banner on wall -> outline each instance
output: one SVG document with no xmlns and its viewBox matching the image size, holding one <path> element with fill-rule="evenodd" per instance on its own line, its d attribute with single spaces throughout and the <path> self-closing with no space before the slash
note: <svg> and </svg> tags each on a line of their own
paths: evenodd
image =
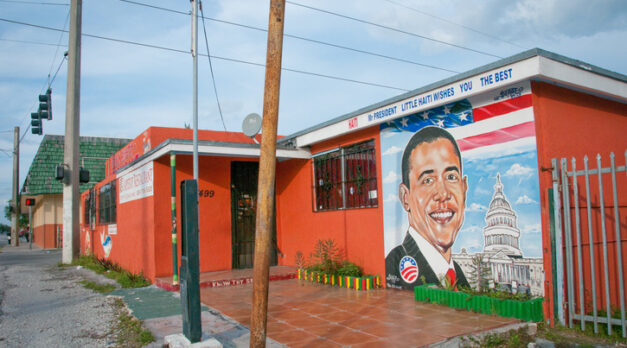
<svg viewBox="0 0 627 348">
<path fill-rule="evenodd" d="M 119 178 L 118 188 L 120 204 L 143 198 L 152 196 L 154 193 L 153 166 L 153 162 L 149 162 L 141 167 Z"/>
<path fill-rule="evenodd" d="M 437 283 L 476 287 L 480 283 L 488 286 L 542 295 L 544 276 L 542 265 L 539 190 L 535 130 L 529 83 L 522 83 L 505 89 L 453 102 L 384 123 L 380 127 L 383 183 L 384 245 L 386 260 L 386 282 L 388 287 L 409 289 L 424 283 Z"/>
</svg>

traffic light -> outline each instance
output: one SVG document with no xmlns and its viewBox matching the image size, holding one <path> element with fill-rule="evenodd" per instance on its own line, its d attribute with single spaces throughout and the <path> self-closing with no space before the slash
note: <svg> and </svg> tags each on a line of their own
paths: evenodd
<svg viewBox="0 0 627 348">
<path fill-rule="evenodd" d="M 25 205 L 28 206 L 35 206 L 35 199 L 33 198 L 26 198 L 25 201 Z"/>
<path fill-rule="evenodd" d="M 31 130 L 32 134 L 38 135 L 42 135 L 43 132 L 42 121 L 39 113 L 31 113 Z"/>
<path fill-rule="evenodd" d="M 40 119 L 52 120 L 51 96 L 51 90 L 49 87 L 44 95 L 39 95 L 39 102 L 40 102 L 38 111 L 40 116 Z"/>
<path fill-rule="evenodd" d="M 45 94 L 39 95 L 38 98 L 40 103 L 39 104 L 38 113 L 31 113 L 31 130 L 32 134 L 41 135 L 43 134 L 43 126 L 42 119 L 50 120 L 52 119 L 51 96 L 51 88 L 48 88 Z"/>
<path fill-rule="evenodd" d="M 79 174 L 79 183 L 88 183 L 90 178 L 90 172 L 82 167 L 80 167 Z"/>
</svg>

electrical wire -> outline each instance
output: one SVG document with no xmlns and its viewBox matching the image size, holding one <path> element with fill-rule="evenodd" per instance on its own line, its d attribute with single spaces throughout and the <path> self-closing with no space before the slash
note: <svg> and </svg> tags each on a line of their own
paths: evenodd
<svg viewBox="0 0 627 348">
<path fill-rule="evenodd" d="M 0 0 L 0 2 L 11 3 L 26 4 L 45 5 L 67 6 L 69 6 L 69 4 L 63 3 L 42 2 L 26 1 L 6 0 Z"/>
<path fill-rule="evenodd" d="M 439 70 L 454 73 L 459 73 L 459 71 L 449 69 L 405 59 L 374 52 L 341 45 L 322 41 L 295 35 L 288 34 L 284 33 L 284 37 L 286 37 L 318 44 L 368 55 L 415 65 L 437 70 Z M 210 17 L 204 17 L 204 19 L 216 22 L 249 29 L 263 32 L 267 32 L 267 29 L 253 26 Z M 147 7 L 155 9 L 184 15 L 191 15 L 190 13 L 143 3 L 129 0 L 118 0 L 120 1 L 135 5 Z"/>
<path fill-rule="evenodd" d="M 55 50 L 52 61 L 51 62 L 50 69 L 48 74 L 48 78 L 50 81 L 50 75 L 52 71 L 54 64 L 54 62 L 58 52 L 59 46 L 63 37 L 64 33 L 62 32 L 59 37 L 58 44 Z M 69 20 L 70 12 L 68 9 L 68 13 L 64 22 L 64 26 L 63 29 L 64 31 L 67 27 Z M 50 88 L 51 83 L 49 82 L 48 88 Z"/>
<path fill-rule="evenodd" d="M 54 44 L 50 43 L 39 42 L 22 40 L 16 40 L 0 38 L 0 41 L 14 42 L 19 43 L 34 44 L 38 45 L 55 46 L 67 47 L 67 45 Z"/>
<path fill-rule="evenodd" d="M 408 89 L 392 86 L 368 82 L 318 73 L 295 69 L 285 68 L 283 66 L 282 70 L 301 74 L 320 77 L 359 84 L 396 90 L 405 92 L 409 91 Z M 141 43 L 133 41 L 119 39 L 83 33 L 82 36 L 94 38 L 144 47 L 180 53 L 189 54 L 189 51 L 150 44 Z M 2 18 L 0 18 L 1 21 L 44 29 L 62 32 L 63 30 L 55 28 L 28 23 Z M 211 58 L 221 60 L 257 66 L 265 67 L 265 64 L 257 63 L 233 58 L 223 57 L 212 55 Z M 198 54 L 201 56 L 207 56 L 204 54 Z"/>
<path fill-rule="evenodd" d="M 342 18 L 351 20 L 365 24 L 396 32 L 420 38 L 438 43 L 465 50 L 488 56 L 499 58 L 503 58 L 503 57 L 486 52 L 444 41 L 422 35 L 400 29 L 387 26 L 357 18 L 349 16 L 314 7 L 290 1 L 285 2 L 293 5 L 328 14 Z"/>
<path fill-rule="evenodd" d="M 506 43 L 519 48 L 526 49 L 522 46 L 507 40 L 504 40 L 498 37 L 478 30 L 461 24 L 456 23 L 446 19 L 423 11 L 415 8 L 393 0 L 384 0 L 388 2 L 407 9 L 411 10 L 429 17 L 431 17 L 442 21 L 460 27 L 473 32 L 501 42 Z"/>
<path fill-rule="evenodd" d="M 217 104 L 219 111 L 220 116 L 225 132 L 227 131 L 222 112 L 218 95 L 214 74 L 212 66 L 211 57 L 208 43 L 208 39 L 205 24 L 204 17 L 204 13 L 202 5 L 202 1 L 199 1 L 199 8 L 200 8 L 203 27 L 204 36 L 207 50 L 207 56 L 209 63 L 210 70 L 215 94 Z"/>
</svg>

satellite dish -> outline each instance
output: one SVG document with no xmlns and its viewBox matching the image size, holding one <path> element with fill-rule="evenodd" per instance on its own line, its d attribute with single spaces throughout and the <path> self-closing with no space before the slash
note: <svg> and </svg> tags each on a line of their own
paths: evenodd
<svg viewBox="0 0 627 348">
<path fill-rule="evenodd" d="M 250 113 L 252 114 L 247 115 L 243 121 L 242 125 L 242 129 L 244 134 L 249 137 L 253 137 L 258 134 L 261 129 L 262 120 L 261 116 L 255 113 Z"/>
</svg>

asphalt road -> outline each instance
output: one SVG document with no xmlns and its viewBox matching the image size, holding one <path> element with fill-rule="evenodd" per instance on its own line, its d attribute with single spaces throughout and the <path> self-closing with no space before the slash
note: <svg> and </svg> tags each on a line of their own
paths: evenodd
<svg viewBox="0 0 627 348">
<path fill-rule="evenodd" d="M 51 266 L 57 264 L 61 259 L 61 249 L 41 250 L 37 247 L 33 245 L 33 250 L 29 249 L 29 243 L 22 238 L 20 241 L 20 246 L 19 248 L 24 250 L 24 252 L 16 253 L 8 253 L 9 249 L 14 248 L 7 245 L 7 238 L 5 234 L 0 237 L 0 248 L 6 248 L 6 252 L 0 254 L 0 266 L 21 265 L 42 266 Z"/>
<path fill-rule="evenodd" d="M 83 287 L 79 282 L 85 277 L 77 267 L 65 267 L 61 268 L 56 266 L 61 258 L 61 250 L 42 250 L 34 246 L 31 250 L 25 241 L 18 247 L 7 246 L 5 234 L 0 239 L 0 297 L 0 347 L 105 347 L 115 345 L 115 334 L 113 330 L 116 316 L 112 298 L 105 297 Z"/>
</svg>

